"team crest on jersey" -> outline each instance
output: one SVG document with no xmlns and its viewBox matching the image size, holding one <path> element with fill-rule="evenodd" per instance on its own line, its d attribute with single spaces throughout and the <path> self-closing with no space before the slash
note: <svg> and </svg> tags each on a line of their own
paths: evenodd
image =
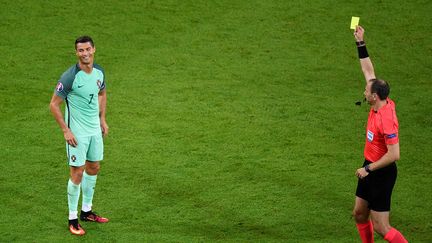
<svg viewBox="0 0 432 243">
<path fill-rule="evenodd" d="M 75 162 L 76 161 L 76 157 L 77 156 L 73 155 L 71 157 L 72 162 Z"/>
<path fill-rule="evenodd" d="M 63 84 L 60 82 L 59 81 L 56 87 L 57 92 L 59 92 L 63 91 Z"/>
<path fill-rule="evenodd" d="M 100 90 L 101 88 L 101 86 L 102 84 L 100 80 L 97 80 L 97 85 Z"/>
<path fill-rule="evenodd" d="M 367 140 L 370 142 L 372 142 L 374 137 L 374 133 L 369 130 L 367 132 Z"/>
</svg>

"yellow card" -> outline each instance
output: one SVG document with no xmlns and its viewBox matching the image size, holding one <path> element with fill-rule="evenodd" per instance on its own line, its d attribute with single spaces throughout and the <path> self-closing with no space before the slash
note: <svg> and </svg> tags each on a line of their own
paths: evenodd
<svg viewBox="0 0 432 243">
<path fill-rule="evenodd" d="M 350 27 L 351 29 L 355 29 L 356 27 L 359 23 L 359 21 L 360 17 L 352 17 L 351 21 L 351 25 Z"/>
</svg>

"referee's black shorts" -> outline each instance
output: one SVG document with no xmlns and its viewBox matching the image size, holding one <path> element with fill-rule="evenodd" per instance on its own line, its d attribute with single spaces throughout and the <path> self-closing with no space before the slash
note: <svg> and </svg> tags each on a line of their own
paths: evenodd
<svg viewBox="0 0 432 243">
<path fill-rule="evenodd" d="M 397 176 L 397 167 L 395 162 L 386 167 L 373 171 L 367 176 L 363 179 L 359 179 L 355 195 L 367 201 L 369 209 L 374 211 L 383 212 L 390 211 L 391 199 L 392 192 Z M 363 166 L 364 166 L 372 162 L 365 160 Z"/>
</svg>

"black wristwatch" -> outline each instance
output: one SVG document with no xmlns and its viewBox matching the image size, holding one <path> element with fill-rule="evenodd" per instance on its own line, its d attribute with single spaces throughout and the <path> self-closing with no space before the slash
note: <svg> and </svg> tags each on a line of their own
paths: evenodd
<svg viewBox="0 0 432 243">
<path fill-rule="evenodd" d="M 369 167 L 369 163 L 368 165 L 364 166 L 365 171 L 369 173 L 371 173 L 372 172 Z"/>
</svg>

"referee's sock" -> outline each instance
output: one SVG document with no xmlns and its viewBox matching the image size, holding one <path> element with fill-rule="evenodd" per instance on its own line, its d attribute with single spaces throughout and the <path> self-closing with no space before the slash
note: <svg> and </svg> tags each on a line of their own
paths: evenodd
<svg viewBox="0 0 432 243">
<path fill-rule="evenodd" d="M 77 212 L 78 204 L 80 193 L 80 184 L 77 185 L 75 184 L 69 179 L 67 189 L 68 197 L 69 217 L 70 220 L 75 219 L 77 219 Z"/>
<path fill-rule="evenodd" d="M 400 232 L 394 228 L 391 228 L 389 232 L 384 236 L 384 238 L 387 242 L 394 243 L 408 243 L 408 242 Z"/>
<path fill-rule="evenodd" d="M 96 184 L 97 176 L 98 175 L 88 175 L 84 170 L 83 174 L 83 178 L 81 183 L 82 185 L 83 196 L 82 211 L 86 212 L 91 211 L 93 197 Z"/>
<path fill-rule="evenodd" d="M 370 220 L 366 223 L 357 223 L 356 225 L 363 243 L 374 243 L 374 234 L 373 225 L 371 221 Z"/>
</svg>

